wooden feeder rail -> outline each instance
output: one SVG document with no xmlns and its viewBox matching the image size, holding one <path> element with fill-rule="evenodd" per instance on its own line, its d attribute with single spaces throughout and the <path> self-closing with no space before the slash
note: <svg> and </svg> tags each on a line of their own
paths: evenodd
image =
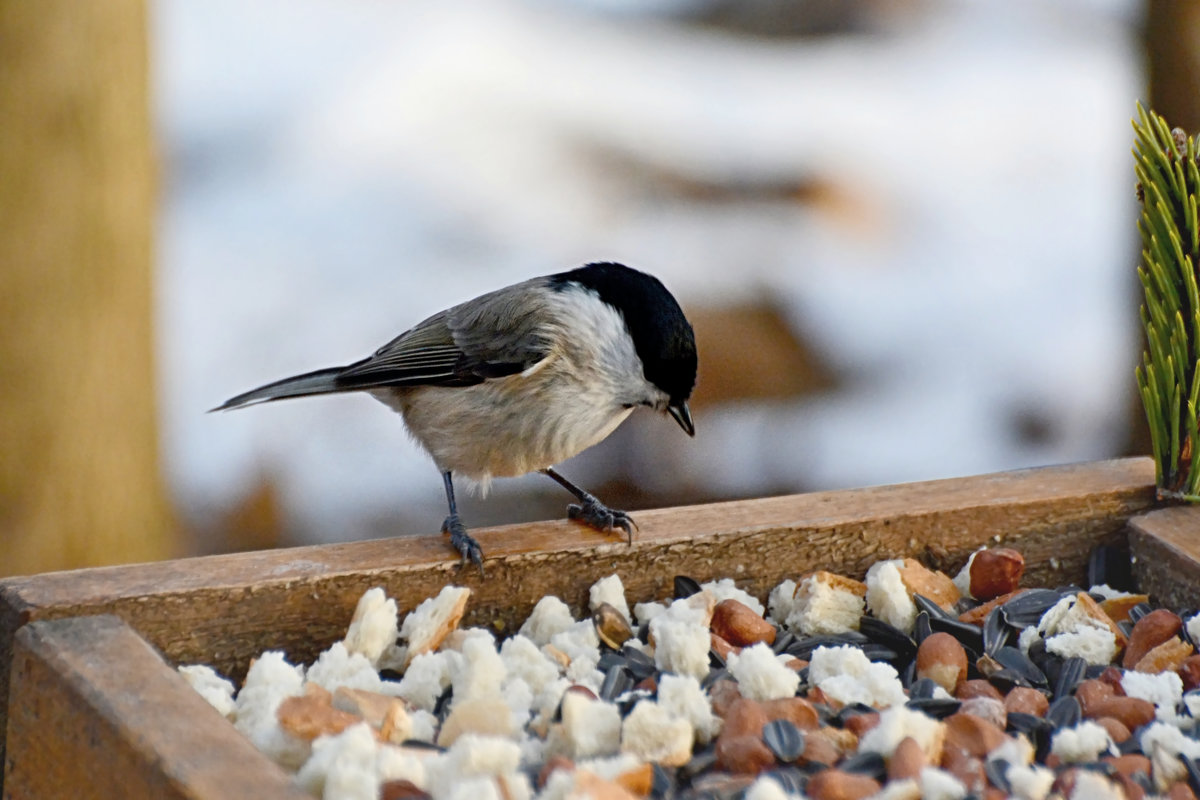
<svg viewBox="0 0 1200 800">
<path fill-rule="evenodd" d="M 1154 470 L 1150 459 L 1138 458 L 1017 471 L 984 476 L 639 512 L 634 544 L 563 521 L 507 526 L 475 532 L 488 557 L 486 581 L 474 569 L 459 571 L 442 536 L 399 538 L 46 574 L 0 581 L 0 729 L 7 730 L 3 798 L 150 796 L 172 798 L 302 797 L 284 772 L 262 756 L 174 673 L 173 664 L 206 663 L 238 682 L 252 659 L 268 648 L 284 650 L 292 662 L 307 662 L 343 636 L 359 596 L 371 586 L 382 586 L 405 613 L 450 582 L 473 589 L 465 625 L 480 625 L 503 635 L 514 631 L 542 595 L 555 594 L 581 614 L 592 582 L 616 572 L 631 602 L 669 596 L 675 574 L 703 581 L 727 576 L 760 597 L 781 581 L 820 568 L 858 577 L 876 560 L 911 555 L 952 574 L 979 546 L 1009 546 L 1024 552 L 1027 585 L 1082 582 L 1088 554 L 1097 544 L 1130 545 L 1141 588 L 1178 606 L 1200 603 L 1200 553 L 1189 530 L 1200 530 L 1200 518 L 1189 509 L 1158 511 L 1128 522 L 1154 506 Z"/>
</svg>

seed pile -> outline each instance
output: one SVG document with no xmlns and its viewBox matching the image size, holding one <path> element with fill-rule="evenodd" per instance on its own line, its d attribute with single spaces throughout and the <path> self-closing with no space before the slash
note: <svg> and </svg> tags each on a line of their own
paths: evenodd
<svg viewBox="0 0 1200 800">
<path fill-rule="evenodd" d="M 205 666 L 180 667 L 193 686 L 314 796 L 333 799 L 430 797 L 436 800 L 686 798 L 766 800 L 856 798 L 1195 798 L 1200 792 L 1200 682 L 1200 615 L 1151 608 L 1147 596 L 1111 588 L 1128 580 L 1106 574 L 1112 553 L 1094 553 L 1087 587 L 1018 588 L 1025 566 L 1020 552 L 1000 548 L 979 551 L 954 579 L 910 559 L 877 562 L 862 581 L 822 571 L 777 586 L 765 606 L 727 580 L 704 584 L 678 576 L 672 599 L 628 607 L 618 576 L 601 579 L 590 591 L 590 616 L 580 620 L 556 597 L 543 597 L 518 633 L 498 644 L 489 631 L 459 627 L 471 592 L 450 586 L 399 621 L 397 605 L 376 588 L 363 595 L 346 636 L 307 668 L 288 664 L 281 653 L 268 652 L 254 662 L 240 691 Z"/>
</svg>

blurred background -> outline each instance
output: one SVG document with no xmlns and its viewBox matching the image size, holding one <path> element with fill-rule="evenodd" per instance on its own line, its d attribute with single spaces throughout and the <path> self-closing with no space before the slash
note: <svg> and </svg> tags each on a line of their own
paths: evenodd
<svg viewBox="0 0 1200 800">
<path fill-rule="evenodd" d="M 683 303 L 698 333 L 701 369 L 691 441 L 668 418 L 636 413 L 612 438 L 561 468 L 615 507 L 638 508 L 952 476 L 1149 452 L 1132 377 L 1140 342 L 1130 119 L 1139 99 L 1189 131 L 1200 129 L 1200 4 L 1159 0 L 461 0 L 112 0 L 106 3 L 0 1 L 0 574 L 314 542 L 436 532 L 446 512 L 439 474 L 388 409 L 364 395 L 306 399 L 224 414 L 204 413 L 232 395 L 289 374 L 356 360 L 434 311 L 495 287 L 595 260 L 620 260 L 658 275 Z M 498 481 L 488 499 L 462 498 L 464 520 L 474 526 L 561 516 L 569 496 L 542 476 Z"/>
</svg>

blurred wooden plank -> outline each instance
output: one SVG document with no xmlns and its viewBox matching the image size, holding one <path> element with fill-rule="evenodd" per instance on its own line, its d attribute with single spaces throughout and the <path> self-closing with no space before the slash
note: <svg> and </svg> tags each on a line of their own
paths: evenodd
<svg viewBox="0 0 1200 800">
<path fill-rule="evenodd" d="M 1009 472 L 984 476 L 639 512 L 640 531 L 633 544 L 562 520 L 475 531 L 487 555 L 487 580 L 471 569 L 460 572 L 442 536 L 398 538 L 56 573 L 0 581 L 0 703 L 4 703 L 15 632 L 32 620 L 110 613 L 122 618 L 174 663 L 206 662 L 236 680 L 264 649 L 283 649 L 293 660 L 308 661 L 343 635 L 358 597 L 371 586 L 383 586 L 405 613 L 450 582 L 470 586 L 474 592 L 465 622 L 502 633 L 515 629 L 542 595 L 555 593 L 579 612 L 595 579 L 620 573 L 631 601 L 668 596 L 674 575 L 686 574 L 701 580 L 733 576 L 745 589 L 762 596 L 780 581 L 820 567 L 858 576 L 880 558 L 913 555 L 952 571 L 978 546 L 1003 542 L 1026 553 L 1028 583 L 1080 580 L 1089 550 L 1096 544 L 1122 541 L 1126 520 L 1153 503 L 1153 466 L 1143 458 Z"/>
<path fill-rule="evenodd" d="M 4 790 L 6 798 L 126 797 L 171 800 L 187 798 L 309 798 L 288 777 L 196 693 L 126 624 L 112 615 L 31 623 L 15 637 Z"/>
<path fill-rule="evenodd" d="M 148 0 L 111 0 L 101 3 L 49 0 L 36 3 L 0 2 L 0 275 L 0 501 L 0 575 L 165 558 L 180 551 L 158 458 L 159 417 L 156 407 L 153 262 L 153 238 L 158 219 L 156 166 L 149 86 L 149 37 Z"/>
<path fill-rule="evenodd" d="M 1135 577 L 1141 590 L 1165 605 L 1178 609 L 1200 607 L 1200 506 L 1175 506 L 1154 511 L 1131 520 L 1129 536 Z"/>
</svg>

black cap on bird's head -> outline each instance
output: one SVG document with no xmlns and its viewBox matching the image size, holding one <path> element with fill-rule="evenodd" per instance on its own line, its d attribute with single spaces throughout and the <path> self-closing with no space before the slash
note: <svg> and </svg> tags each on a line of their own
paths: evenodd
<svg viewBox="0 0 1200 800">
<path fill-rule="evenodd" d="M 553 276 L 555 285 L 575 283 L 593 291 L 606 303 L 621 312 L 643 367 L 645 378 L 669 396 L 668 411 L 688 435 L 694 435 L 694 427 L 687 402 L 695 385 L 697 370 L 697 354 L 693 330 L 675 298 L 657 278 L 615 262 L 599 262 Z"/>
</svg>

